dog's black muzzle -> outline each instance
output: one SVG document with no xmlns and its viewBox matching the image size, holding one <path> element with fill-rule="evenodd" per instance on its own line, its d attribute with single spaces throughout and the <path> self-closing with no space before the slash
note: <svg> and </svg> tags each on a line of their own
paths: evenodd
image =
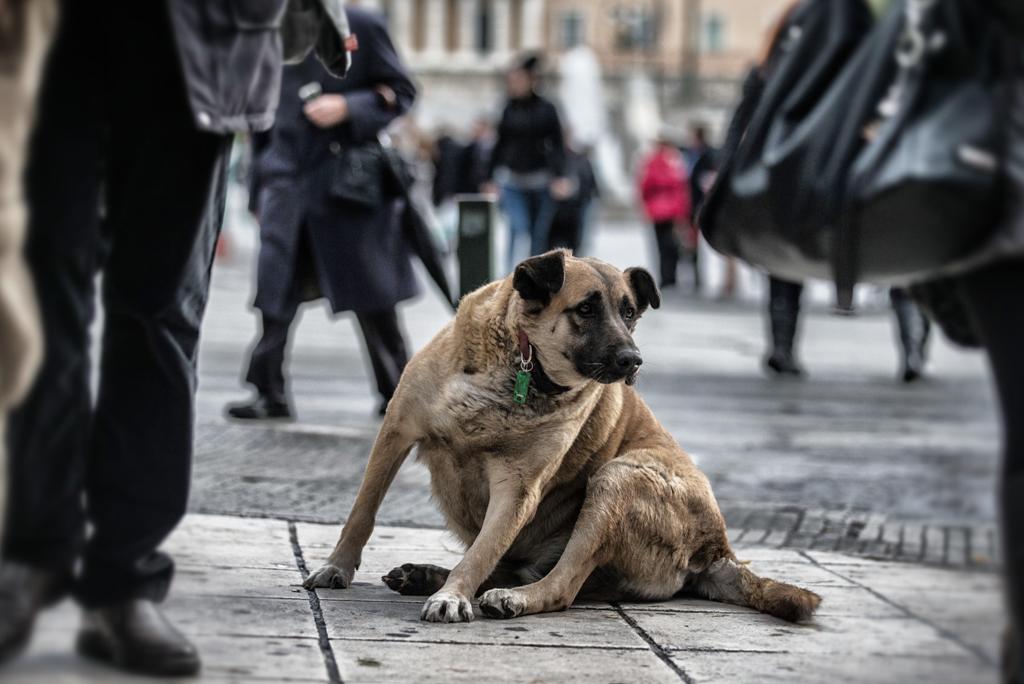
<svg viewBox="0 0 1024 684">
<path fill-rule="evenodd" d="M 609 384 L 624 380 L 627 385 L 633 385 L 643 362 L 642 356 L 636 347 L 631 346 L 618 349 L 603 361 L 601 371 L 596 378 L 600 383 Z"/>
</svg>

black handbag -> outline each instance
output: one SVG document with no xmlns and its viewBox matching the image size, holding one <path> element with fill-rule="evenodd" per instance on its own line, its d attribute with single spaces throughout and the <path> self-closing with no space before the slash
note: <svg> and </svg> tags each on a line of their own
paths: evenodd
<svg viewBox="0 0 1024 684">
<path fill-rule="evenodd" d="M 838 308 L 851 309 L 853 285 L 861 279 L 890 284 L 906 284 L 946 269 L 979 247 L 994 228 L 1000 205 L 1001 164 L 1015 57 L 1012 43 L 982 3 L 956 0 L 901 0 L 877 23 L 863 0 L 806 0 L 798 4 L 781 29 L 765 63 L 750 73 L 724 147 L 723 167 L 700 216 L 699 224 L 711 246 L 786 279 L 831 278 L 836 282 Z"/>
<path fill-rule="evenodd" d="M 379 207 L 385 199 L 391 186 L 383 146 L 376 140 L 370 142 L 348 146 L 342 146 L 332 165 L 329 191 L 331 198 L 368 208 Z"/>
</svg>

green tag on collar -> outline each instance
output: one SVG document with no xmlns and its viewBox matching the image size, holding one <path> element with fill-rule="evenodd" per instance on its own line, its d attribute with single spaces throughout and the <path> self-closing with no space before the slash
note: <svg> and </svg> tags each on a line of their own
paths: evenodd
<svg viewBox="0 0 1024 684">
<path fill-rule="evenodd" d="M 525 404 L 531 379 L 531 374 L 524 370 L 519 370 L 516 375 L 513 397 L 514 402 L 518 404 Z"/>
</svg>

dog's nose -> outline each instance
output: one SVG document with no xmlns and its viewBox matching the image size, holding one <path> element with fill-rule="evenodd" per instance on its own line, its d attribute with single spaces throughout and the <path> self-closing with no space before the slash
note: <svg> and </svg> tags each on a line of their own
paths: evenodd
<svg viewBox="0 0 1024 684">
<path fill-rule="evenodd" d="M 621 372 L 626 373 L 630 373 L 636 370 L 643 362 L 640 353 L 635 349 L 623 349 L 616 354 L 615 361 L 616 368 Z"/>
</svg>

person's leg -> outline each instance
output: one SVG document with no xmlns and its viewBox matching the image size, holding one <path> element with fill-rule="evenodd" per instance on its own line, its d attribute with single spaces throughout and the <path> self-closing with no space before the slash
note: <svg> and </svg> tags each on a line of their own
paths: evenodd
<svg viewBox="0 0 1024 684">
<path fill-rule="evenodd" d="M 720 291 L 719 297 L 723 299 L 730 299 L 736 296 L 738 273 L 737 260 L 732 257 L 725 257 L 725 272 L 722 287 Z"/>
<path fill-rule="evenodd" d="M 195 131 L 183 99 L 164 103 L 157 137 L 150 134 L 155 122 L 125 121 L 113 125 L 107 202 L 112 248 L 103 283 L 105 321 L 88 484 L 88 513 L 94 530 L 87 544 L 78 597 L 88 607 L 139 597 L 161 600 L 170 581 L 173 565 L 155 550 L 183 516 L 187 500 L 191 468 L 198 337 L 206 302 L 215 244 L 221 224 L 228 138 Z"/>
<path fill-rule="evenodd" d="M 363 336 L 367 352 L 375 378 L 377 388 L 382 400 L 382 412 L 393 395 L 408 359 L 407 349 L 395 307 L 385 310 L 373 312 L 355 312 Z"/>
<path fill-rule="evenodd" d="M 286 320 L 277 320 L 264 313 L 261 316 L 261 334 L 258 342 L 253 350 L 247 374 L 246 381 L 253 385 L 259 394 L 279 403 L 287 403 L 287 384 L 284 371 L 285 355 L 294 318 Z"/>
<path fill-rule="evenodd" d="M 260 337 L 252 351 L 245 379 L 256 389 L 257 395 L 250 400 L 229 404 L 225 410 L 228 417 L 241 420 L 256 420 L 290 418 L 292 414 L 284 371 L 285 357 L 291 329 L 294 319 L 294 311 L 292 317 L 286 320 L 279 320 L 262 313 Z"/>
<path fill-rule="evenodd" d="M 803 288 L 803 284 L 785 281 L 774 277 L 769 277 L 769 320 L 772 348 L 764 363 L 769 370 L 780 375 L 799 376 L 803 374 L 803 370 L 796 361 L 794 349 L 799 320 L 800 304 Z"/>
<path fill-rule="evenodd" d="M 987 352 L 1001 407 L 1004 448 L 999 490 L 1004 571 L 1010 619 L 1015 632 L 1013 636 L 1017 670 L 1013 681 L 1024 681 L 1021 660 L 1024 655 L 1024 421 L 1020 420 L 1024 413 L 1024 319 L 1024 262 L 1008 261 L 981 270 L 962 279 L 962 289 L 976 330 Z"/>
<path fill-rule="evenodd" d="M 663 288 L 674 286 L 676 282 L 676 275 L 678 260 L 678 245 L 675 239 L 674 230 L 674 223 L 670 221 L 660 221 L 654 223 L 654 228 L 659 258 L 659 268 L 660 278 L 659 287 Z"/>
<path fill-rule="evenodd" d="M 527 199 L 523 191 L 515 187 L 506 185 L 502 187 L 500 205 L 505 215 L 508 226 L 508 248 L 507 259 L 508 269 L 510 273 L 521 259 L 521 255 L 518 246 L 521 239 L 529 239 L 530 221 Z"/>
<path fill-rule="evenodd" d="M 913 382 L 922 376 L 926 359 L 926 348 L 930 330 L 930 324 L 926 316 L 922 313 L 906 290 L 893 287 L 890 291 L 890 300 L 897 326 L 901 350 L 901 367 L 900 376 L 904 382 Z"/>
<path fill-rule="evenodd" d="M 103 607 L 135 599 L 161 600 L 168 587 L 174 566 L 169 558 L 155 551 L 185 513 L 191 471 L 198 336 L 206 301 L 215 245 L 223 216 L 225 177 L 230 137 L 197 131 L 188 103 L 169 19 L 164 6 L 135 3 L 104 10 L 102 39 L 110 46 L 120 39 L 118 50 L 110 54 L 103 82 L 108 122 L 105 180 L 105 228 L 112 242 L 103 277 L 104 326 L 86 486 L 88 516 L 92 531 L 85 548 L 77 596 L 85 607 Z M 146 116 L 120 102 L 146 103 Z"/>
<path fill-rule="evenodd" d="M 548 190 L 544 188 L 539 190 L 531 190 L 528 194 L 528 201 L 530 217 L 529 229 L 530 241 L 530 255 L 534 256 L 548 251 L 548 243 L 550 230 L 557 208 L 555 201 Z"/>
</svg>

